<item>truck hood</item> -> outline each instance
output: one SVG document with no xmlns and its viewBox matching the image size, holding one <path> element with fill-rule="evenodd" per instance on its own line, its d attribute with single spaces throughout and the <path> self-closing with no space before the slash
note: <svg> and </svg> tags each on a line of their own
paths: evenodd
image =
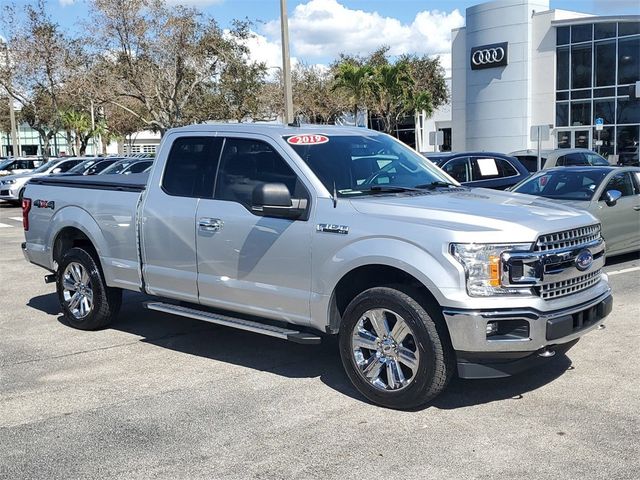
<svg viewBox="0 0 640 480">
<path fill-rule="evenodd" d="M 465 241 L 488 242 L 520 241 L 527 242 L 535 240 L 539 234 L 571 229 L 598 222 L 589 213 L 534 196 L 486 189 L 477 188 L 452 192 L 438 192 L 422 195 L 407 195 L 381 196 L 351 199 L 352 206 L 360 213 L 392 220 L 423 224 L 453 232 L 460 232 Z"/>
</svg>

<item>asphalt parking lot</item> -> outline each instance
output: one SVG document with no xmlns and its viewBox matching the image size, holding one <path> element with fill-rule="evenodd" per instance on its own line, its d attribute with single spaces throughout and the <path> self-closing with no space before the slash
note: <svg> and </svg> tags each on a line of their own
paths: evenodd
<svg viewBox="0 0 640 480">
<path fill-rule="evenodd" d="M 397 412 L 370 405 L 353 389 L 342 371 L 335 341 L 305 346 L 141 309 L 142 294 L 127 294 L 120 317 L 109 329 L 97 332 L 74 331 L 63 322 L 52 285 L 43 283 L 44 270 L 26 263 L 19 249 L 23 237 L 19 209 L 0 203 L 0 479 L 126 478 L 323 479 L 329 478 L 478 479 L 507 478 L 566 479 L 637 479 L 640 471 L 640 260 L 637 254 L 611 259 L 606 267 L 614 293 L 614 309 L 604 328 L 587 335 L 565 356 L 555 359 L 544 369 L 508 379 L 481 381 L 455 381 L 430 407 L 414 412 Z"/>
</svg>

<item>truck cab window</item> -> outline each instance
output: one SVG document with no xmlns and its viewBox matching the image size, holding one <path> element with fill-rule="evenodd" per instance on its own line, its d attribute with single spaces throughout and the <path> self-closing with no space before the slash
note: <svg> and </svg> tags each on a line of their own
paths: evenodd
<svg viewBox="0 0 640 480">
<path fill-rule="evenodd" d="M 212 198 L 214 181 L 222 140 L 218 138 L 201 136 L 202 137 L 183 137 L 174 141 L 167 160 L 162 182 L 163 190 L 170 195 L 191 197 Z"/>
<path fill-rule="evenodd" d="M 287 186 L 292 198 L 305 198 L 309 197 L 297 176 L 281 156 L 268 144 L 259 140 L 249 139 L 227 138 L 224 144 L 216 186 L 215 199 L 233 201 L 241 204 L 250 210 L 252 202 L 252 194 L 256 186 L 265 183 L 281 183 Z"/>
</svg>

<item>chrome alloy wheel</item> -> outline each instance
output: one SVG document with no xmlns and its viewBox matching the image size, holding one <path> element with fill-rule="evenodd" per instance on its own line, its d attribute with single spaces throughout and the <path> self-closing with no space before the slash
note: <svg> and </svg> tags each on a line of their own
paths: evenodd
<svg viewBox="0 0 640 480">
<path fill-rule="evenodd" d="M 398 391 L 408 386 L 416 375 L 419 363 L 419 354 L 415 337 L 410 327 L 401 316 L 392 311 L 385 309 L 371 309 L 364 313 L 354 327 L 351 341 L 353 354 L 357 369 L 361 376 L 376 388 L 386 391 Z"/>
<path fill-rule="evenodd" d="M 67 266 L 63 274 L 63 297 L 67 307 L 73 316 L 77 319 L 81 319 L 90 314 L 93 309 L 94 304 L 93 299 L 93 292 L 89 275 L 85 267 L 81 264 L 77 262 L 70 262 Z"/>
</svg>

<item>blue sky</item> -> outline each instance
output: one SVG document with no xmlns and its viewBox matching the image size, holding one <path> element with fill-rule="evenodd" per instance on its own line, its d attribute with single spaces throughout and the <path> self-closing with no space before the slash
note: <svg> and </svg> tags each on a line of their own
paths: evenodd
<svg viewBox="0 0 640 480">
<path fill-rule="evenodd" d="M 382 44 L 390 45 L 392 54 L 411 53 L 440 55 L 446 66 L 450 47 L 450 29 L 464 25 L 464 14 L 467 7 L 482 2 L 475 0 L 287 0 L 290 22 L 291 52 L 294 61 L 301 60 L 313 64 L 327 64 L 341 52 L 366 54 Z M 174 4 L 188 4 L 201 9 L 215 18 L 221 26 L 227 27 L 233 19 L 246 17 L 255 22 L 256 37 L 249 44 L 253 58 L 274 66 L 280 64 L 279 29 L 279 0 L 166 0 Z M 640 14 L 639 0 L 549 0 L 550 8 L 570 10 L 601 15 Z M 85 0 L 48 0 L 47 6 L 53 18 L 64 28 L 77 32 L 82 20 L 88 17 L 89 2 Z M 18 6 L 28 4 L 23 0 L 18 0 Z"/>
</svg>

